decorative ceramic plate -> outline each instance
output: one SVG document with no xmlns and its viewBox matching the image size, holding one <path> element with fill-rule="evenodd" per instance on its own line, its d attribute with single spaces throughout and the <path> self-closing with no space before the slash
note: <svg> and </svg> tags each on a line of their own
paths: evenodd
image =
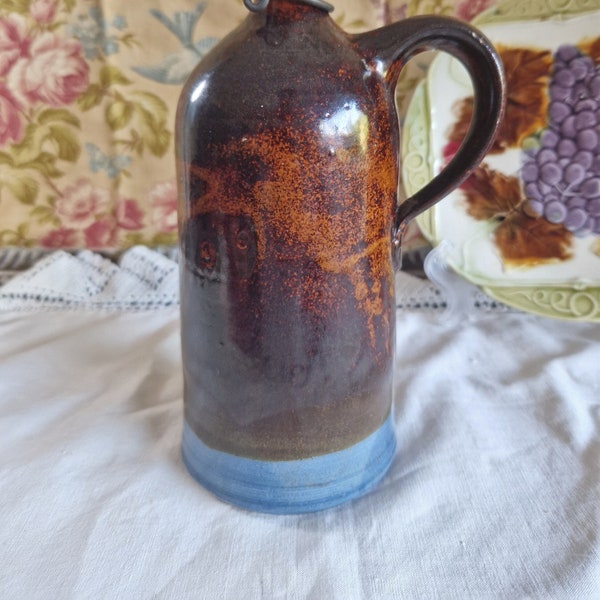
<svg viewBox="0 0 600 600">
<path fill-rule="evenodd" d="M 600 321 L 600 0 L 504 2 L 475 22 L 493 42 L 503 59 L 507 78 L 508 100 L 506 115 L 493 148 L 471 177 L 456 191 L 418 219 L 420 228 L 432 243 L 449 242 L 448 262 L 460 275 L 483 288 L 492 297 L 523 310 L 554 317 Z M 472 110 L 472 91 L 468 75 L 460 63 L 444 54 L 434 59 L 427 78 L 415 92 L 406 117 L 403 140 L 403 180 L 408 195 L 417 191 L 453 156 L 468 126 Z"/>
</svg>

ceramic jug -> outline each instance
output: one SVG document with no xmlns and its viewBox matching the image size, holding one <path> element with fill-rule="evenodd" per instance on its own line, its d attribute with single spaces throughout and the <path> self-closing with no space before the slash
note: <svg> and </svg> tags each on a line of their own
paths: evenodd
<svg viewBox="0 0 600 600">
<path fill-rule="evenodd" d="M 343 32 L 330 17 L 331 5 L 320 0 L 244 0 L 249 12 L 245 20 L 202 59 L 185 84 L 178 107 L 176 132 L 181 260 L 181 312 L 185 418 L 182 448 L 183 459 L 192 476 L 220 498 L 247 509 L 278 513 L 306 512 L 327 508 L 363 494 L 383 477 L 395 453 L 393 414 L 395 325 L 394 266 L 403 230 L 409 220 L 447 194 L 467 176 L 488 150 L 503 110 L 504 84 L 500 60 L 485 37 L 464 22 L 432 16 L 416 17 L 356 36 Z M 474 83 L 475 110 L 471 127 L 456 157 L 420 192 L 397 206 L 400 135 L 393 94 L 400 70 L 413 55 L 428 49 L 446 50 L 464 63 Z"/>
</svg>

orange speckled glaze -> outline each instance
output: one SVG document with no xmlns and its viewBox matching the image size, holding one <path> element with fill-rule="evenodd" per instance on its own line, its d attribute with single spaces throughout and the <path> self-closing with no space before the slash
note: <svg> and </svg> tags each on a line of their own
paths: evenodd
<svg viewBox="0 0 600 600">
<path fill-rule="evenodd" d="M 389 415 L 392 401 L 395 317 L 392 241 L 395 230 L 399 136 L 393 101 L 393 71 L 376 59 L 363 38 L 347 36 L 321 9 L 292 0 L 272 0 L 264 13 L 254 13 L 202 60 L 183 90 L 177 117 L 177 137 L 180 204 L 182 343 L 184 368 L 186 421 L 202 441 L 216 450 L 267 461 L 305 458 L 348 448 L 377 430 Z"/>
<path fill-rule="evenodd" d="M 296 6 L 309 18 L 301 24 L 283 14 L 251 15 L 236 34 L 226 54 L 217 59 L 218 71 L 205 64 L 186 97 L 202 86 L 199 100 L 183 104 L 182 126 L 198 130 L 178 157 L 183 186 L 182 207 L 182 276 L 183 346 L 186 359 L 186 417 L 202 440 L 217 449 L 265 460 L 300 458 L 347 447 L 372 433 L 383 423 L 391 407 L 394 303 L 391 240 L 397 181 L 395 118 L 383 82 L 373 75 L 343 35 L 320 9 Z M 233 50 L 238 37 L 246 39 L 245 55 L 238 57 Z M 275 49 L 275 64 L 264 57 Z M 318 79 L 315 75 L 315 64 L 322 66 Z"/>
</svg>

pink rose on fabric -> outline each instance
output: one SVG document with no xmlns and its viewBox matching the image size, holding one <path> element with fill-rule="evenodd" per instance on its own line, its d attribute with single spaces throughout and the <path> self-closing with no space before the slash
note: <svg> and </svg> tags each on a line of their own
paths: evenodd
<svg viewBox="0 0 600 600">
<path fill-rule="evenodd" d="M 139 207 L 136 201 L 132 199 L 121 199 L 117 202 L 115 214 L 118 226 L 127 230 L 140 230 L 143 226 L 143 221 L 144 213 Z"/>
<path fill-rule="evenodd" d="M 22 104 L 40 102 L 56 107 L 70 104 L 87 88 L 89 77 L 89 66 L 81 55 L 81 45 L 78 40 L 61 38 L 55 33 L 45 32 L 34 40 L 29 48 L 30 56 L 20 58 L 13 66 L 8 75 L 8 84 Z"/>
<path fill-rule="evenodd" d="M 40 24 L 47 24 L 53 21 L 56 12 L 57 4 L 57 0 L 32 0 L 32 1 L 29 7 L 29 11 L 32 18 Z"/>
<path fill-rule="evenodd" d="M 111 217 L 105 217 L 95 222 L 84 230 L 85 242 L 87 248 L 94 249 L 101 249 L 113 246 L 116 240 L 116 221 Z"/>
<path fill-rule="evenodd" d="M 19 112 L 19 109 L 15 100 L 7 88 L 0 82 L 0 147 L 10 142 L 16 142 L 20 141 L 23 131 L 23 126 Z"/>
<path fill-rule="evenodd" d="M 149 195 L 151 210 L 151 218 L 153 225 L 157 227 L 158 231 L 162 233 L 170 233 L 176 231 L 178 226 L 177 211 L 177 188 L 175 180 L 160 183 L 154 186 Z"/>
<path fill-rule="evenodd" d="M 479 14 L 491 6 L 495 0 L 463 0 L 456 6 L 455 15 L 459 18 L 466 21 L 470 21 Z"/>
<path fill-rule="evenodd" d="M 104 212 L 108 209 L 110 199 L 108 191 L 94 187 L 90 181 L 85 179 L 79 179 L 76 183 L 66 188 L 60 198 L 56 201 L 55 208 L 55 212 L 63 224 L 80 228 L 86 227 L 92 224 L 96 219 L 97 215 Z"/>
<path fill-rule="evenodd" d="M 28 55 L 30 45 L 31 41 L 27 34 L 27 27 L 25 19 L 21 15 L 10 13 L 7 17 L 0 19 L 0 76 L 6 75 L 17 60 L 20 58 Z"/>
<path fill-rule="evenodd" d="M 78 240 L 77 231 L 73 229 L 60 227 L 62 228 L 53 230 L 46 234 L 40 241 L 41 246 L 47 248 L 65 248 L 76 247 L 78 244 Z"/>
</svg>

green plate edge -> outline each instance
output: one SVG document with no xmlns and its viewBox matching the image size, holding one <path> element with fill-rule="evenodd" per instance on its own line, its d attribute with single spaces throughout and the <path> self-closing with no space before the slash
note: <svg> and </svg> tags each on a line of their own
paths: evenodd
<svg viewBox="0 0 600 600">
<path fill-rule="evenodd" d="M 479 27 L 485 24 L 498 23 L 519 22 L 531 20 L 538 20 L 567 18 L 587 12 L 600 11 L 600 0 L 505 0 L 499 2 L 493 7 L 481 13 L 472 21 L 473 25 Z"/>
<path fill-rule="evenodd" d="M 592 322 L 600 322 L 600 286 L 581 289 L 564 285 L 549 286 L 511 285 L 483 285 L 455 265 L 451 265 L 454 270 L 467 280 L 477 285 L 491 297 L 505 304 L 526 312 L 557 319 Z M 402 177 L 406 195 L 412 195 L 433 177 L 433 160 L 429 135 L 429 122 L 430 108 L 428 103 L 427 80 L 423 80 L 416 88 L 406 113 L 401 147 L 402 157 Z M 486 24 L 517 22 L 529 20 L 565 18 L 588 12 L 600 10 L 600 0 L 505 0 L 477 17 L 472 23 L 479 27 Z M 436 246 L 440 241 L 436 235 L 435 207 L 418 216 L 416 220 L 422 232 L 429 242 Z"/>
</svg>

